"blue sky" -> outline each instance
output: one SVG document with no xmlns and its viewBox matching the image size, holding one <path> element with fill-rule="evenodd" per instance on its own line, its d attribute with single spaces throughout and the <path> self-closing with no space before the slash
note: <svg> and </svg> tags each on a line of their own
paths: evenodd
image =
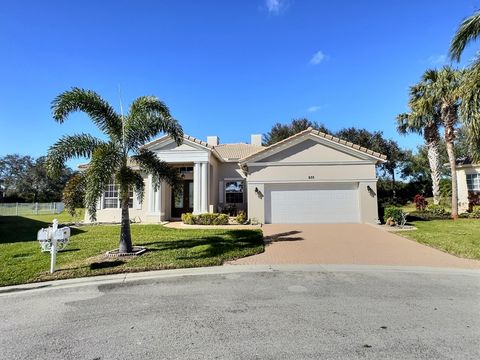
<svg viewBox="0 0 480 360">
<path fill-rule="evenodd" d="M 203 139 L 210 135 L 218 135 L 222 142 L 248 142 L 251 133 L 266 133 L 274 122 L 287 122 L 296 117 L 305 117 L 323 123 L 332 130 L 353 126 L 382 131 L 406 148 L 413 148 L 422 141 L 417 136 L 401 137 L 395 133 L 394 122 L 395 114 L 406 111 L 408 87 L 417 81 L 425 68 L 442 66 L 446 61 L 449 42 L 460 21 L 480 7 L 480 0 L 403 0 L 377 1 L 257 0 L 147 1 L 141 0 L 89 1 L 32 1 L 12 0 L 3 2 L 0 17 L 0 82 L 0 155 L 16 153 L 40 156 L 63 134 L 90 132 L 97 134 L 95 127 L 83 115 L 76 115 L 60 126 L 51 118 L 50 103 L 56 95 L 74 86 L 95 90 L 119 109 L 118 85 L 121 89 L 125 105 L 140 95 L 155 95 L 167 103 L 187 134 Z M 464 64 L 472 57 L 478 43 L 467 49 Z"/>
</svg>

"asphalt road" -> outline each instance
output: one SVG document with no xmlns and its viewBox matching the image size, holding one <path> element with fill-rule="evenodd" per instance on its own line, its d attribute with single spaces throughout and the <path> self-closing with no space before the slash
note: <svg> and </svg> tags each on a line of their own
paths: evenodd
<svg viewBox="0 0 480 360">
<path fill-rule="evenodd" d="M 272 271 L 244 272 L 240 266 L 230 273 L 141 279 L 97 284 L 86 283 L 78 286 L 45 288 L 16 292 L 0 292 L 0 359 L 283 359 L 480 359 L 480 273 L 472 271 L 402 271 L 372 268 L 277 267 Z"/>
</svg>

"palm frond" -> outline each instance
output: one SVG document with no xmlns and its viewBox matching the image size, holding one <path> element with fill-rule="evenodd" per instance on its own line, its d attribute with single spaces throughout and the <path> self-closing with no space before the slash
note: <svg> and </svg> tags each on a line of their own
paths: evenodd
<svg viewBox="0 0 480 360">
<path fill-rule="evenodd" d="M 126 120 L 125 131 L 126 142 L 129 149 L 134 149 L 144 144 L 160 133 L 164 133 L 172 137 L 179 146 L 183 140 L 183 130 L 178 121 L 172 117 L 168 108 L 164 103 L 157 98 L 152 96 L 145 96 L 136 99 L 132 104 L 130 108 L 129 114 Z"/>
<path fill-rule="evenodd" d="M 77 134 L 79 135 L 64 136 L 49 148 L 46 163 L 47 169 L 51 175 L 58 175 L 67 160 L 74 158 L 84 157 L 89 158 L 95 150 L 98 147 L 105 144 L 102 140 L 88 134 Z"/>
<path fill-rule="evenodd" d="M 133 188 L 137 196 L 137 199 L 141 204 L 143 201 L 145 185 L 144 180 L 140 173 L 130 167 L 123 166 L 117 174 L 116 178 L 118 183 L 123 185 L 127 188 Z"/>
<path fill-rule="evenodd" d="M 480 34 L 480 10 L 471 16 L 463 20 L 453 38 L 451 42 L 449 52 L 450 58 L 454 61 L 460 61 L 463 52 L 468 43 L 477 39 Z"/>
<path fill-rule="evenodd" d="M 122 152 L 118 149 L 116 145 L 112 143 L 106 143 L 97 147 L 93 153 L 88 167 L 86 171 L 86 184 L 85 205 L 90 215 L 92 221 L 96 221 L 96 213 L 97 201 L 101 196 L 106 185 L 112 181 L 116 172 L 124 161 Z"/>
<path fill-rule="evenodd" d="M 75 87 L 70 90 L 62 93 L 54 99 L 51 106 L 54 118 L 58 123 L 63 123 L 68 116 L 73 112 L 80 111 L 86 113 L 98 127 L 102 131 L 115 138 L 120 139 L 122 132 L 122 122 L 120 117 L 109 104 L 93 91 Z"/>
<path fill-rule="evenodd" d="M 174 186 L 179 182 L 178 170 L 170 166 L 165 162 L 159 159 L 156 154 L 149 150 L 141 149 L 139 153 L 131 157 L 140 167 L 143 171 L 147 173 L 152 175 L 152 180 L 155 187 L 159 185 L 161 181 L 166 181 L 170 186 Z"/>
</svg>

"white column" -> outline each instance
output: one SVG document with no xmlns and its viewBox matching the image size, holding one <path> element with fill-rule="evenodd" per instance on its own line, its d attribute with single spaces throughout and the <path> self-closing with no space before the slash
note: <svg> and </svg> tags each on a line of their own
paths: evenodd
<svg viewBox="0 0 480 360">
<path fill-rule="evenodd" d="M 207 213 L 208 211 L 208 163 L 201 163 L 201 212 L 203 213 Z"/>
<path fill-rule="evenodd" d="M 194 177 L 193 184 L 194 188 L 193 189 L 194 194 L 193 209 L 193 214 L 197 214 L 201 213 L 201 195 L 200 197 L 201 191 L 201 164 L 199 163 L 194 163 L 193 179 Z"/>
</svg>

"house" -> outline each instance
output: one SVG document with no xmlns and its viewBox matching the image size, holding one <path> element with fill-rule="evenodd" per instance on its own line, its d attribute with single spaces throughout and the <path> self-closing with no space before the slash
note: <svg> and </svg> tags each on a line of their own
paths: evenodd
<svg viewBox="0 0 480 360">
<path fill-rule="evenodd" d="M 153 186 L 151 176 L 145 175 L 146 188 L 144 200 L 141 204 L 132 192 L 130 218 L 145 223 L 153 223 L 180 218 L 181 214 L 188 212 L 198 213 L 245 210 L 248 217 L 262 223 L 378 223 L 378 213 L 376 186 L 376 165 L 387 158 L 383 155 L 310 128 L 268 147 L 261 146 L 261 135 L 251 135 L 251 143 L 221 144 L 216 136 L 208 137 L 206 142 L 186 135 L 180 147 L 167 135 L 144 145 L 144 147 L 156 153 L 160 158 L 178 169 L 182 179 L 181 187 L 175 193 L 165 182 L 157 189 Z M 101 222 L 120 221 L 121 214 L 116 184 L 109 184 L 98 205 L 97 220 Z"/>
<path fill-rule="evenodd" d="M 470 210 L 470 201 L 469 197 L 476 196 L 480 195 L 480 164 L 473 163 L 469 157 L 457 160 L 457 165 L 456 170 L 458 190 L 458 199 L 459 213 L 464 213 Z"/>
</svg>

